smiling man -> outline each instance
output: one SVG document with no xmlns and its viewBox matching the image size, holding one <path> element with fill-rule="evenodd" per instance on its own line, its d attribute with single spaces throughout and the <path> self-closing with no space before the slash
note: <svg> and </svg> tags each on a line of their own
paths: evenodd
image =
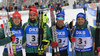
<svg viewBox="0 0 100 56">
<path fill-rule="evenodd" d="M 59 43 L 53 41 L 51 45 L 53 47 L 54 47 L 58 44 L 59 48 L 60 56 L 68 56 L 67 47 L 68 49 L 68 42 L 69 30 L 66 29 L 69 28 L 65 26 L 64 22 L 65 18 L 65 14 L 63 10 L 62 12 L 57 13 L 56 15 L 57 19 L 56 17 L 57 24 L 56 22 L 56 28 L 57 34 L 58 42 Z M 52 56 L 55 56 L 54 50 L 53 49 Z M 58 56 L 59 56 L 59 55 L 58 54 Z"/>
<path fill-rule="evenodd" d="M 31 9 L 30 7 L 29 16 L 28 22 L 23 25 L 23 30 L 24 28 L 23 35 L 23 43 L 27 42 L 26 43 L 26 47 L 25 48 L 26 52 L 26 56 L 38 56 L 38 25 L 39 23 L 37 14 L 37 10 L 35 6 L 34 5 Z M 46 25 L 47 28 L 46 29 L 47 35 L 46 36 L 48 43 L 44 41 L 42 44 L 47 45 L 49 43 L 48 42 L 51 42 L 50 41 L 52 42 L 52 40 L 50 31 L 48 25 Z M 47 56 L 45 54 L 42 56 Z M 47 44 L 44 44 L 46 43 L 47 43 Z"/>
</svg>

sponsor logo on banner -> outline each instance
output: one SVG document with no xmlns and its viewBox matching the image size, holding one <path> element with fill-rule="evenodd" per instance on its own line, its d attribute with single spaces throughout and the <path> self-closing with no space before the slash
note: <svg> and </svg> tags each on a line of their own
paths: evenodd
<svg viewBox="0 0 100 56">
<path fill-rule="evenodd" d="M 88 7 L 87 12 L 92 16 L 96 16 L 96 9 L 95 11 L 96 7 L 96 4 L 88 4 L 87 9 Z"/>
<path fill-rule="evenodd" d="M 93 25 L 95 28 L 96 24 L 96 20 L 93 20 Z"/>
<path fill-rule="evenodd" d="M 95 9 L 96 8 L 96 4 L 89 4 L 89 6 L 91 9 Z"/>
</svg>

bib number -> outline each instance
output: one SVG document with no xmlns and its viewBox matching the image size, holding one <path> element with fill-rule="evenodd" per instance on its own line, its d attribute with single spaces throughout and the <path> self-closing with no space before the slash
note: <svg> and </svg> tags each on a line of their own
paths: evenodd
<svg viewBox="0 0 100 56">
<path fill-rule="evenodd" d="M 65 40 L 59 39 L 58 38 L 58 43 L 63 44 L 65 43 Z"/>
<path fill-rule="evenodd" d="M 15 42 L 15 44 L 19 46 L 20 45 L 22 44 L 22 37 L 16 37 Z"/>
<path fill-rule="evenodd" d="M 37 39 L 34 38 L 36 38 L 33 34 L 32 36 L 32 40 L 33 42 Z"/>
<path fill-rule="evenodd" d="M 77 44 L 80 45 L 86 45 L 87 43 L 87 38 L 77 38 Z"/>
<path fill-rule="evenodd" d="M 59 47 L 62 47 L 67 45 L 67 39 L 65 38 L 60 38 L 59 37 L 58 42 Z"/>
<path fill-rule="evenodd" d="M 37 35 L 31 34 L 33 35 L 28 35 L 28 40 L 31 44 L 34 43 L 38 43 L 38 35 Z"/>
</svg>

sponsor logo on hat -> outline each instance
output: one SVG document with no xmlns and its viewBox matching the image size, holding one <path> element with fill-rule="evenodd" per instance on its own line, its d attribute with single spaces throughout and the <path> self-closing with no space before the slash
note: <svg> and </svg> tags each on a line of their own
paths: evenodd
<svg viewBox="0 0 100 56">
<path fill-rule="evenodd" d="M 17 14 L 15 15 L 14 16 L 18 17 L 16 16 L 21 16 Z"/>
<path fill-rule="evenodd" d="M 85 16 L 81 14 L 79 15 L 77 16 L 79 17 L 83 17 Z"/>
<path fill-rule="evenodd" d="M 33 11 L 31 11 L 31 13 L 36 13 Z"/>
<path fill-rule="evenodd" d="M 61 16 L 64 14 L 58 14 L 58 16 L 62 15 Z"/>
</svg>

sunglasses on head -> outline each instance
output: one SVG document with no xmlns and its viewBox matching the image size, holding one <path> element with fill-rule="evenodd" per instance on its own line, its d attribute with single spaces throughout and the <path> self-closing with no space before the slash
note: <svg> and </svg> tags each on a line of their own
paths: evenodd
<svg viewBox="0 0 100 56">
<path fill-rule="evenodd" d="M 64 18 L 57 18 L 58 20 L 62 20 L 60 19 L 64 20 Z"/>
</svg>

